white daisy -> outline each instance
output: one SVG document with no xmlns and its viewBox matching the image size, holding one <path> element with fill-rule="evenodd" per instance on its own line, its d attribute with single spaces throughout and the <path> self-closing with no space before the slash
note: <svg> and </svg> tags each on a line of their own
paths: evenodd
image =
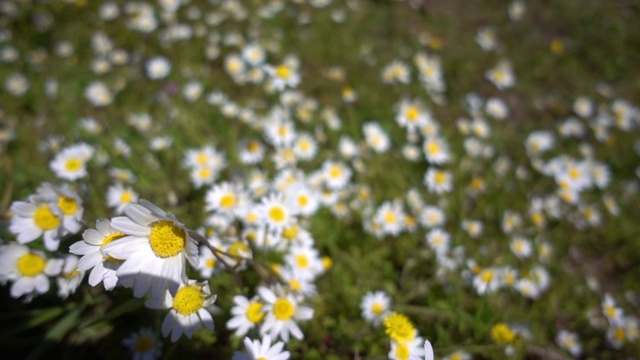
<svg viewBox="0 0 640 360">
<path fill-rule="evenodd" d="M 83 143 L 71 146 L 64 149 L 59 152 L 50 163 L 50 167 L 56 174 L 61 179 L 73 181 L 84 177 L 87 175 L 86 164 L 91 158 L 95 151 L 93 147 L 87 144 Z"/>
<path fill-rule="evenodd" d="M 58 296 L 63 299 L 65 299 L 70 295 L 74 293 L 84 278 L 85 272 L 81 271 L 77 268 L 78 260 L 78 256 L 67 254 L 63 260 L 64 262 L 60 273 L 56 280 L 58 288 Z"/>
<path fill-rule="evenodd" d="M 107 206 L 114 208 L 117 214 L 122 214 L 127 205 L 134 202 L 137 202 L 139 196 L 130 186 L 126 186 L 118 182 L 117 184 L 109 186 L 107 190 Z"/>
<path fill-rule="evenodd" d="M 234 306 L 231 309 L 232 316 L 227 323 L 226 326 L 229 330 L 233 330 L 235 335 L 240 337 L 245 335 L 252 329 L 257 327 L 264 318 L 265 314 L 263 310 L 263 303 L 259 301 L 259 297 L 256 297 L 249 299 L 241 295 L 237 295 L 233 297 Z"/>
<path fill-rule="evenodd" d="M 424 181 L 426 185 L 428 190 L 433 193 L 440 194 L 450 192 L 452 189 L 452 174 L 448 171 L 442 170 L 434 168 L 429 168 L 425 174 L 425 178 Z"/>
<path fill-rule="evenodd" d="M 153 298 L 144 303 L 147 307 L 155 309 L 169 308 L 171 309 L 165 318 L 162 324 L 162 334 L 166 337 L 171 334 L 171 341 L 176 342 L 183 333 L 190 339 L 193 332 L 205 328 L 213 332 L 214 326 L 214 322 L 210 312 L 205 308 L 212 304 L 216 300 L 216 296 L 211 294 L 209 286 L 207 282 L 203 282 L 199 283 L 194 280 L 190 280 L 177 289 L 174 296 L 166 290 L 164 298 Z"/>
<path fill-rule="evenodd" d="M 24 245 L 14 243 L 0 247 L 0 277 L 13 282 L 10 289 L 10 294 L 13 298 L 17 298 L 23 295 L 27 295 L 27 300 L 36 295 L 46 293 L 50 287 L 50 281 L 48 277 L 52 277 L 58 275 L 62 268 L 63 260 L 59 259 L 49 259 L 41 252 L 30 249 Z"/>
<path fill-rule="evenodd" d="M 62 214 L 58 208 L 46 200 L 34 198 L 35 202 L 27 202 L 17 201 L 12 203 L 10 209 L 13 214 L 9 228 L 12 233 L 17 235 L 17 241 L 22 244 L 28 243 L 42 236 L 47 250 L 52 251 L 56 251 L 59 246 L 60 239 L 66 232 L 62 225 Z"/>
<path fill-rule="evenodd" d="M 198 249 L 196 241 L 190 236 L 182 223 L 173 215 L 164 211 L 155 205 L 145 200 L 140 200 L 139 204 L 135 203 L 129 204 L 125 209 L 126 217 L 115 217 L 111 223 L 112 228 L 127 235 L 119 240 L 105 245 L 102 249 L 104 255 L 113 257 L 124 261 L 117 270 L 117 275 L 122 284 L 133 289 L 135 297 L 141 297 L 148 293 L 154 298 L 164 297 L 164 291 L 168 288 L 171 294 L 175 294 L 179 286 L 186 281 L 185 264 L 187 260 L 196 268 L 198 264 L 197 259 Z"/>
<path fill-rule="evenodd" d="M 360 303 L 360 308 L 362 312 L 362 317 L 366 320 L 372 323 L 374 327 L 379 327 L 386 316 L 390 314 L 391 302 L 390 296 L 385 291 L 377 291 L 373 292 L 369 292 L 364 295 Z"/>
<path fill-rule="evenodd" d="M 285 360 L 289 359 L 290 353 L 287 351 L 283 351 L 284 343 L 282 342 L 278 342 L 272 345 L 272 337 L 269 335 L 264 335 L 261 341 L 259 340 L 252 340 L 247 337 L 244 340 L 244 344 L 248 354 L 237 352 L 234 353 L 232 360 Z"/>
<path fill-rule="evenodd" d="M 171 70 L 171 63 L 164 57 L 159 56 L 151 59 L 146 63 L 146 69 L 147 75 L 150 79 L 155 80 L 163 79 L 168 76 Z"/>
<path fill-rule="evenodd" d="M 122 341 L 122 344 L 128 347 L 133 353 L 133 360 L 155 360 L 161 355 L 162 343 L 157 338 L 154 332 L 149 328 L 141 328 L 140 330 L 132 333 Z"/>
<path fill-rule="evenodd" d="M 277 294 L 269 288 L 261 287 L 257 291 L 265 302 L 264 310 L 267 314 L 263 324 L 260 329 L 262 335 L 267 334 L 275 338 L 280 337 L 284 342 L 288 342 L 291 335 L 300 341 L 304 336 L 296 322 L 298 320 L 308 320 L 312 318 L 314 312 L 311 308 L 300 305 L 294 296 L 290 294 L 285 294 L 280 291 Z"/>
<path fill-rule="evenodd" d="M 124 238 L 126 235 L 113 229 L 110 225 L 110 221 L 105 219 L 98 219 L 96 222 L 96 229 L 87 229 L 83 234 L 83 241 L 79 241 L 71 245 L 70 252 L 77 255 L 82 255 L 78 262 L 77 267 L 79 271 L 87 271 L 91 269 L 88 282 L 91 286 L 97 286 L 101 281 L 107 291 L 114 289 L 117 283 L 118 279 L 116 272 L 119 266 L 123 261 L 109 256 L 104 256 L 101 251 L 102 247 L 114 241 Z"/>
</svg>

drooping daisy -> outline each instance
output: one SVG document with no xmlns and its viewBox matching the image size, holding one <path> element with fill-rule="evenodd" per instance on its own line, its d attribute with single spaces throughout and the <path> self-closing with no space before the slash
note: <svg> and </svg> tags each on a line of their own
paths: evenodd
<svg viewBox="0 0 640 360">
<path fill-rule="evenodd" d="M 248 354 L 237 352 L 234 353 L 232 360 L 288 360 L 290 355 L 289 351 L 283 351 L 284 346 L 284 342 L 280 341 L 272 345 L 272 337 L 269 335 L 263 335 L 262 340 L 252 340 L 247 337 L 244 340 L 244 344 Z"/>
<path fill-rule="evenodd" d="M 129 348 L 133 355 L 133 360 L 155 360 L 161 355 L 162 347 L 162 343 L 157 338 L 155 333 L 149 328 L 142 328 L 138 331 L 132 332 L 129 336 L 122 341 L 122 344 Z"/>
<path fill-rule="evenodd" d="M 360 303 L 360 308 L 362 312 L 362 317 L 366 320 L 372 323 L 374 327 L 379 327 L 385 317 L 390 314 L 391 300 L 390 296 L 385 291 L 377 291 L 373 292 L 369 292 L 364 295 Z"/>
<path fill-rule="evenodd" d="M 62 268 L 63 260 L 59 259 L 48 259 L 44 253 L 30 249 L 26 246 L 21 244 L 12 243 L 0 247 L 0 277 L 13 282 L 10 289 L 10 294 L 13 298 L 17 298 L 23 295 L 27 295 L 27 300 L 36 295 L 46 293 L 50 287 L 50 282 L 49 278 L 58 275 Z"/>
<path fill-rule="evenodd" d="M 363 125 L 363 131 L 367 145 L 377 153 L 383 153 L 387 151 L 391 146 L 391 142 L 389 136 L 379 124 L 375 122 L 368 122 Z"/>
<path fill-rule="evenodd" d="M 179 286 L 186 281 L 185 266 L 186 261 L 190 262 L 192 266 L 197 267 L 197 259 L 198 249 L 196 241 L 190 236 L 182 223 L 173 215 L 145 200 L 140 200 L 139 203 L 131 203 L 125 209 L 126 217 L 117 217 L 112 220 L 111 225 L 113 229 L 127 235 L 123 238 L 105 245 L 102 249 L 102 254 L 124 261 L 117 270 L 117 275 L 122 284 L 133 289 L 135 297 L 141 297 L 148 293 L 155 298 L 164 296 L 164 291 L 168 288 L 171 294 L 175 294 Z"/>
<path fill-rule="evenodd" d="M 83 234 L 83 241 L 79 241 L 71 245 L 70 252 L 77 255 L 82 255 L 77 265 L 78 271 L 87 271 L 91 269 L 88 281 L 91 286 L 97 286 L 101 281 L 108 292 L 116 286 L 118 279 L 116 275 L 116 271 L 122 260 L 103 255 L 101 251 L 102 247 L 114 241 L 121 239 L 126 236 L 125 234 L 114 230 L 110 225 L 110 221 L 105 219 L 100 219 L 96 221 L 96 229 L 88 229 Z"/>
<path fill-rule="evenodd" d="M 214 322 L 210 313 L 206 308 L 215 302 L 216 296 L 211 294 L 208 282 L 201 282 L 199 283 L 194 280 L 189 280 L 178 288 L 173 296 L 168 290 L 163 298 L 152 298 L 145 303 L 147 307 L 155 309 L 171 308 L 165 318 L 162 324 L 162 334 L 166 337 L 171 334 L 171 341 L 176 342 L 183 333 L 190 339 L 193 332 L 205 328 L 213 332 L 214 326 Z"/>
<path fill-rule="evenodd" d="M 314 313 L 313 309 L 298 304 L 298 300 L 291 294 L 286 294 L 281 290 L 277 288 L 275 292 L 267 287 L 259 287 L 258 292 L 265 303 L 264 310 L 267 314 L 263 324 L 260 329 L 262 335 L 268 334 L 274 338 L 279 338 L 288 343 L 290 335 L 299 340 L 303 339 L 304 335 L 295 321 L 304 320 L 308 320 L 312 318 Z"/>
<path fill-rule="evenodd" d="M 572 356 L 577 357 L 582 353 L 582 347 L 579 341 L 578 335 L 576 333 L 570 332 L 566 330 L 560 330 L 556 337 L 556 343 L 562 348 L 569 352 Z"/>
<path fill-rule="evenodd" d="M 87 144 L 81 143 L 65 148 L 58 153 L 50 163 L 50 167 L 56 174 L 61 179 L 73 181 L 85 177 L 87 173 L 86 170 L 86 163 L 90 160 L 94 153 L 94 148 Z"/>
<path fill-rule="evenodd" d="M 58 296 L 63 299 L 65 299 L 70 295 L 75 292 L 77 288 L 80 284 L 84 277 L 85 273 L 86 272 L 78 270 L 77 266 L 78 262 L 78 256 L 67 254 L 63 260 L 64 262 L 60 273 L 56 280 L 58 288 Z"/>
</svg>

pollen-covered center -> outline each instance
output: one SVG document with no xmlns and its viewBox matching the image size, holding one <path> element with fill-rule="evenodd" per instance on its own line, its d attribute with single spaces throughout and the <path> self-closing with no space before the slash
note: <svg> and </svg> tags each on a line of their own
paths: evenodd
<svg viewBox="0 0 640 360">
<path fill-rule="evenodd" d="M 127 191 L 125 191 L 121 194 L 120 199 L 120 201 L 123 203 L 127 203 L 131 202 L 132 198 L 133 197 L 131 192 Z"/>
<path fill-rule="evenodd" d="M 23 276 L 30 277 L 34 277 L 38 275 L 44 271 L 46 264 L 46 262 L 44 258 L 38 255 L 31 253 L 27 253 L 21 257 L 18 261 L 17 266 L 18 270 Z"/>
<path fill-rule="evenodd" d="M 429 142 L 427 146 L 427 150 L 430 155 L 434 155 L 440 152 L 440 148 L 438 144 L 435 142 Z"/>
<path fill-rule="evenodd" d="M 409 120 L 413 122 L 413 121 L 417 120 L 418 116 L 419 116 L 419 112 L 417 108 L 413 106 L 410 106 L 406 111 L 406 116 Z"/>
<path fill-rule="evenodd" d="M 101 248 L 112 242 L 122 238 L 126 236 L 126 234 L 119 232 L 113 232 L 104 237 L 101 244 Z M 105 256 L 103 255 L 104 260 L 109 262 L 118 263 L 124 262 L 122 261 L 124 260 L 117 259 L 110 256 Z"/>
<path fill-rule="evenodd" d="M 51 230 L 55 229 L 59 227 L 61 223 L 59 218 L 51 212 L 50 208 L 46 205 L 42 205 L 35 211 L 33 219 L 36 225 L 44 231 Z"/>
<path fill-rule="evenodd" d="M 148 351 L 152 348 L 153 343 L 152 339 L 148 336 L 139 336 L 136 340 L 134 345 L 136 352 L 140 353 L 144 353 Z"/>
<path fill-rule="evenodd" d="M 255 301 L 250 303 L 249 307 L 247 308 L 246 315 L 248 320 L 255 324 L 259 322 L 264 318 L 265 314 L 262 310 L 262 306 L 264 306 L 259 302 Z"/>
<path fill-rule="evenodd" d="M 446 181 L 446 177 L 445 173 L 438 171 L 437 171 L 434 176 L 435 180 L 436 183 L 441 184 L 445 182 Z"/>
<path fill-rule="evenodd" d="M 280 298 L 274 303 L 273 310 L 274 314 L 277 319 L 285 321 L 290 319 L 294 315 L 295 311 L 295 307 L 293 303 L 289 300 L 285 298 Z"/>
<path fill-rule="evenodd" d="M 377 302 L 371 306 L 371 310 L 375 315 L 379 315 L 383 313 L 384 311 L 384 307 L 381 303 Z"/>
<path fill-rule="evenodd" d="M 268 213 L 271 220 L 278 223 L 282 222 L 285 220 L 286 214 L 284 210 L 281 206 L 273 206 L 269 209 Z"/>
<path fill-rule="evenodd" d="M 180 315 L 186 316 L 196 312 L 202 308 L 205 300 L 202 294 L 201 288 L 197 286 L 187 286 L 179 289 L 174 298 L 173 307 Z"/>
<path fill-rule="evenodd" d="M 82 167 L 83 163 L 82 162 L 79 158 L 71 158 L 66 161 L 65 165 L 64 165 L 66 170 L 71 172 L 75 172 L 79 171 Z"/>
<path fill-rule="evenodd" d="M 386 318 L 385 317 L 384 324 L 386 329 L 386 333 L 394 340 L 400 343 L 403 342 L 412 341 L 415 336 L 415 329 L 410 321 L 404 315 L 393 313 Z"/>
<path fill-rule="evenodd" d="M 77 201 L 73 198 L 72 197 L 60 196 L 58 200 L 58 205 L 62 212 L 66 215 L 72 215 L 77 212 L 78 208 L 78 206 Z"/>
<path fill-rule="evenodd" d="M 235 204 L 236 200 L 235 196 L 233 194 L 229 193 L 222 196 L 220 200 L 220 206 L 223 208 L 227 209 L 231 207 Z"/>
<path fill-rule="evenodd" d="M 401 360 L 405 360 L 409 359 L 410 352 L 406 343 L 397 343 L 396 351 L 396 355 L 397 359 Z"/>
<path fill-rule="evenodd" d="M 391 212 L 386 212 L 384 216 L 384 221 L 388 224 L 392 224 L 396 223 L 397 219 L 397 217 L 395 213 Z"/>
<path fill-rule="evenodd" d="M 151 247 L 156 256 L 163 258 L 172 257 L 182 252 L 186 244 L 186 232 L 181 228 L 175 225 L 172 221 L 162 220 L 152 224 L 151 232 L 149 236 L 149 239 Z"/>
</svg>

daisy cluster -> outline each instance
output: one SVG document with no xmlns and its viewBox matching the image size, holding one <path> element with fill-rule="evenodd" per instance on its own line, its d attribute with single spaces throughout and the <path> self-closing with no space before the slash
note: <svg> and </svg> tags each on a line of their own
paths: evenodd
<svg viewBox="0 0 640 360">
<path fill-rule="evenodd" d="M 178 349 L 240 359 L 267 360 L 380 357 L 402 360 L 433 359 L 429 337 L 443 359 L 578 357 L 602 352 L 604 357 L 627 357 L 640 348 L 638 287 L 614 272 L 633 273 L 638 249 L 630 241 L 637 234 L 630 216 L 637 207 L 640 107 L 604 83 L 566 95 L 523 97 L 535 85 L 520 51 L 509 37 L 523 32 L 521 25 L 536 18 L 524 0 L 499 5 L 501 16 L 496 24 L 472 22 L 473 34 L 456 34 L 478 59 L 459 59 L 456 40 L 439 35 L 423 17 L 438 7 L 418 0 L 376 4 L 361 0 L 242 1 L 238 0 L 139 0 L 133 1 L 27 0 L 0 2 L 0 100 L 0 153 L 10 155 L 0 163 L 13 180 L 2 179 L 0 260 L 0 284 L 8 286 L 8 296 L 31 306 L 52 291 L 91 318 L 70 331 L 69 342 L 93 344 L 111 335 L 138 359 L 154 359 L 167 352 L 160 335 Z M 333 34 L 362 32 L 361 24 L 395 16 L 393 26 L 410 32 L 405 44 L 368 31 L 366 41 Z M 99 319 L 133 314 L 121 298 L 140 304 L 140 314 L 153 314 L 133 332 L 113 331 Z M 563 56 L 573 45 L 553 37 L 547 56 Z M 613 244 L 621 249 L 618 255 L 606 254 Z M 91 298 L 111 299 L 97 305 Z"/>
</svg>

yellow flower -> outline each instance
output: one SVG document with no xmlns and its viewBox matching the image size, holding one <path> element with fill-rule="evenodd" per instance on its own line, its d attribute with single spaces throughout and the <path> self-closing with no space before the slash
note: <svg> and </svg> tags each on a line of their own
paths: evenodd
<svg viewBox="0 0 640 360">
<path fill-rule="evenodd" d="M 514 331 L 505 324 L 503 323 L 498 323 L 492 327 L 491 334 L 492 338 L 497 344 L 504 345 L 513 343 L 516 339 L 516 335 Z"/>
</svg>

